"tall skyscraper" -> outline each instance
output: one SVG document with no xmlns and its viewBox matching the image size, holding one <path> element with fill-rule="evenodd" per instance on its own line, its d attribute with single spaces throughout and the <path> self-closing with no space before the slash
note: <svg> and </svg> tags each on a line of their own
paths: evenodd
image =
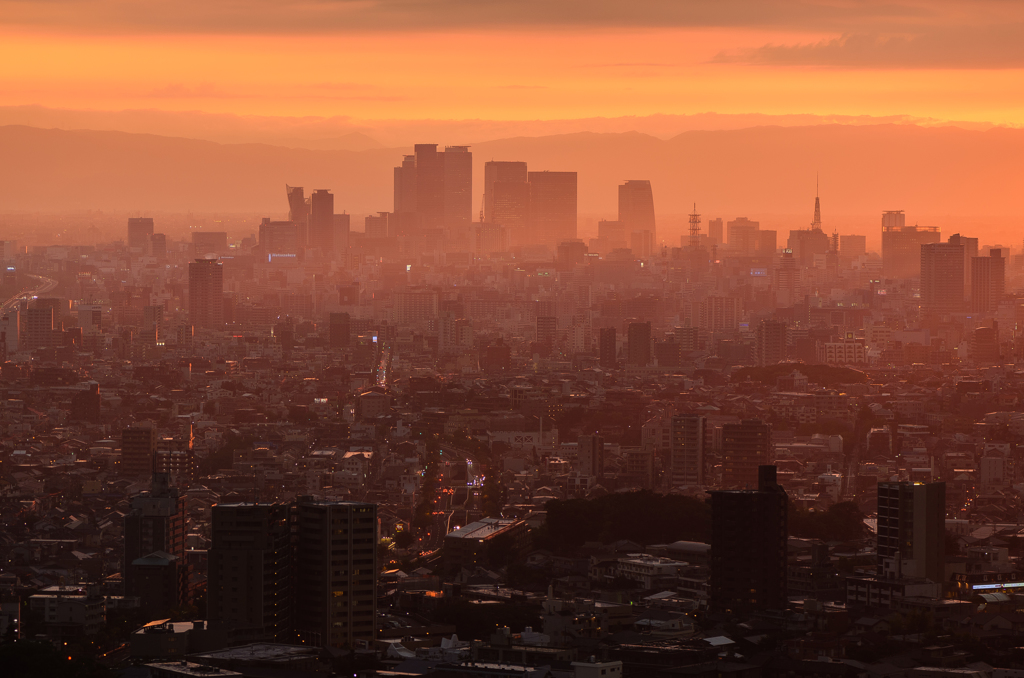
<svg viewBox="0 0 1024 678">
<path fill-rule="evenodd" d="M 417 223 L 417 198 L 416 155 L 405 155 L 400 166 L 394 167 L 394 189 L 393 214 L 396 224 L 396 234 L 405 235 L 414 231 Z"/>
<path fill-rule="evenodd" d="M 704 485 L 703 465 L 706 421 L 704 417 L 693 414 L 674 415 L 671 420 L 670 454 L 670 489 L 682 487 L 699 487 Z"/>
<path fill-rule="evenodd" d="M 150 239 L 154 232 L 154 222 L 152 218 L 129 218 L 128 222 L 127 239 L 127 243 L 130 250 L 137 250 L 144 254 L 150 254 Z"/>
<path fill-rule="evenodd" d="M 286 192 L 289 208 L 289 220 L 295 225 L 296 243 L 298 248 L 302 249 L 307 246 L 308 234 L 308 225 L 310 210 L 310 203 L 304 196 L 304 191 L 303 187 L 293 187 L 286 185 Z"/>
<path fill-rule="evenodd" d="M 921 260 L 920 247 L 924 244 L 940 242 L 940 234 L 937 228 L 931 227 L 906 226 L 904 211 L 885 211 L 882 216 L 882 252 L 883 276 L 887 278 L 912 278 L 919 277 Z"/>
<path fill-rule="evenodd" d="M 577 172 L 566 172 L 534 171 L 528 173 L 530 188 L 530 198 L 531 240 L 536 243 L 547 245 L 553 249 L 559 243 L 576 238 L 577 228 Z"/>
<path fill-rule="evenodd" d="M 124 519 L 124 566 L 122 570 L 125 596 L 140 596 L 145 601 L 161 605 L 160 610 L 150 606 L 145 609 L 153 614 L 166 614 L 170 609 L 190 603 L 189 568 L 185 560 L 185 540 L 187 532 L 187 519 L 185 496 L 169 485 L 169 476 L 165 473 L 152 474 L 152 489 L 131 498 L 131 509 Z"/>
<path fill-rule="evenodd" d="M 259 255 L 266 262 L 272 254 L 298 254 L 300 250 L 298 235 L 298 228 L 293 221 L 272 221 L 268 218 L 264 218 L 259 228 Z"/>
<path fill-rule="evenodd" d="M 940 584 L 945 582 L 945 483 L 885 482 L 877 485 L 877 577 L 890 579 L 909 578 L 924 578 Z"/>
<path fill-rule="evenodd" d="M 442 152 L 437 152 L 437 144 L 415 144 L 414 155 L 404 157 L 402 164 L 394 169 L 394 212 L 397 222 L 396 230 L 398 235 L 408 234 L 417 228 L 424 229 L 456 228 L 468 226 L 472 223 L 472 154 L 467 146 L 449 146 Z"/>
<path fill-rule="evenodd" d="M 634 366 L 646 366 L 651 364 L 651 321 L 645 322 L 634 322 L 629 324 L 627 330 L 627 364 Z"/>
<path fill-rule="evenodd" d="M 722 435 L 722 486 L 728 488 L 750 489 L 757 486 L 758 478 L 758 467 L 771 462 L 771 425 L 758 419 L 747 419 L 736 423 L 724 423 Z"/>
<path fill-rule="evenodd" d="M 490 186 L 492 204 L 491 209 L 491 216 L 486 219 L 507 229 L 508 239 L 513 246 L 521 246 L 530 242 L 530 213 L 531 187 L 528 182 L 504 181 L 497 181 Z"/>
<path fill-rule="evenodd" d="M 653 243 L 657 243 L 656 230 L 656 222 L 652 188 L 649 180 L 628 180 L 618 187 L 618 220 L 624 224 L 627 232 L 639 232 L 646 231 L 650 233 L 649 239 Z"/>
<path fill-rule="evenodd" d="M 467 146 L 447 146 L 443 155 L 444 177 L 444 202 L 443 225 L 448 228 L 457 228 L 469 226 L 473 220 L 472 215 L 472 154 Z"/>
<path fill-rule="evenodd" d="M 295 223 L 305 223 L 309 213 L 309 205 L 304 197 L 304 187 L 293 187 L 286 185 L 286 192 L 289 208 L 289 220 Z"/>
<path fill-rule="evenodd" d="M 599 362 L 601 366 L 607 369 L 615 369 L 617 364 L 616 329 L 613 327 L 600 328 L 599 335 Z"/>
<path fill-rule="evenodd" d="M 437 152 L 437 144 L 416 144 L 414 147 L 415 157 L 416 189 L 416 211 L 420 228 L 425 229 L 443 228 L 445 212 L 444 207 L 445 188 L 444 155 Z"/>
<path fill-rule="evenodd" d="M 1006 259 L 1002 257 L 1002 249 L 992 248 L 988 257 L 975 256 L 971 258 L 971 312 L 978 314 L 991 314 L 997 310 L 1005 291 L 1005 267 Z"/>
<path fill-rule="evenodd" d="M 189 265 L 189 321 L 192 326 L 198 328 L 219 329 L 223 327 L 224 322 L 223 265 L 216 259 L 197 259 Z"/>
<path fill-rule="evenodd" d="M 940 313 L 956 312 L 963 309 L 964 301 L 964 246 L 960 244 L 947 242 L 922 244 L 920 257 L 921 265 L 921 308 L 927 312 Z"/>
<path fill-rule="evenodd" d="M 775 285 L 776 305 L 781 308 L 792 307 L 802 299 L 801 270 L 792 250 L 785 249 L 780 256 L 775 271 Z"/>
<path fill-rule="evenodd" d="M 759 222 L 753 221 L 745 217 L 738 217 L 727 223 L 728 249 L 734 253 L 743 256 L 751 256 L 755 254 L 758 248 L 759 240 Z"/>
<path fill-rule="evenodd" d="M 319 250 L 326 259 L 333 259 L 335 252 L 334 195 L 328 190 L 322 188 L 314 191 L 310 198 L 310 210 L 308 234 L 308 246 Z"/>
<path fill-rule="evenodd" d="M 290 642 L 293 628 L 294 597 L 293 593 L 294 555 L 291 541 L 290 506 L 286 504 L 256 504 L 215 504 L 212 509 L 212 543 L 208 553 L 207 617 L 211 630 L 227 632 L 230 644 L 254 642 Z"/>
<path fill-rule="evenodd" d="M 500 183 L 507 184 L 525 185 L 528 181 L 527 163 L 515 161 L 487 161 L 484 166 L 484 221 L 509 226 L 495 217 L 495 184 Z M 526 187 L 526 200 L 528 206 L 528 187 Z"/>
<path fill-rule="evenodd" d="M 389 232 L 389 221 L 390 213 L 386 212 L 380 212 L 376 215 L 367 215 L 364 220 L 364 233 L 367 238 L 385 238 L 393 234 Z"/>
<path fill-rule="evenodd" d="M 756 490 L 726 491 L 711 491 L 712 533 L 710 557 L 710 606 L 713 611 L 739 614 L 765 610 L 783 610 L 787 607 L 788 551 L 788 495 L 777 482 L 775 466 L 762 465 L 755 470 Z"/>
<path fill-rule="evenodd" d="M 304 642 L 317 646 L 341 648 L 353 648 L 357 641 L 373 642 L 376 633 L 377 527 L 376 505 L 356 502 L 337 502 L 304 497 L 298 500 L 296 511 L 296 552 L 295 629 Z"/>
</svg>

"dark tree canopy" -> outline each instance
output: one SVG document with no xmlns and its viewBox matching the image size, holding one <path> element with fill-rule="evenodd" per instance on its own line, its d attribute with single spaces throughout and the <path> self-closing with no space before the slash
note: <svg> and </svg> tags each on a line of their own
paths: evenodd
<svg viewBox="0 0 1024 678">
<path fill-rule="evenodd" d="M 855 502 L 840 502 L 823 511 L 812 511 L 790 508 L 788 519 L 789 532 L 791 536 L 826 541 L 849 541 L 861 539 L 867 536 L 868 530 L 864 522 L 864 515 Z"/>
<path fill-rule="evenodd" d="M 593 499 L 552 500 L 546 505 L 547 515 L 546 525 L 538 536 L 537 546 L 554 551 L 566 551 L 582 546 L 586 541 L 607 543 L 621 540 L 631 540 L 643 545 L 672 542 L 681 540 L 706 542 L 710 540 L 711 517 L 710 506 L 702 500 L 680 495 L 664 495 L 645 490 L 625 493 L 614 493 Z"/>
<path fill-rule="evenodd" d="M 770 386 L 774 386 L 779 377 L 786 376 L 797 370 L 808 378 L 810 383 L 828 387 L 842 384 L 863 383 L 868 382 L 868 376 L 863 372 L 851 368 L 826 365 L 809 365 L 801 363 L 780 363 L 774 365 L 759 367 L 745 367 L 735 371 L 731 376 L 732 383 L 737 383 L 749 380 Z"/>
</svg>

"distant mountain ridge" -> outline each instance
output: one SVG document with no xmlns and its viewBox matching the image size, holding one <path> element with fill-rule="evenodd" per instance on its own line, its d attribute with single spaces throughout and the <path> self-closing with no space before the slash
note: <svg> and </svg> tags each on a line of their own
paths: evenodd
<svg viewBox="0 0 1024 678">
<path fill-rule="evenodd" d="M 815 172 L 819 173 L 826 230 L 832 214 L 877 214 L 884 209 L 906 209 L 911 224 L 921 215 L 1004 216 L 994 227 L 1019 227 L 1024 211 L 1020 196 L 1024 175 L 1024 130 L 1003 128 L 984 130 L 890 124 L 882 125 L 825 125 L 686 132 L 667 140 L 636 132 L 612 133 L 582 132 L 547 136 L 498 139 L 474 144 L 474 217 L 480 205 L 485 160 L 526 160 L 532 170 L 576 170 L 579 174 L 579 212 L 615 215 L 617 185 L 626 179 L 651 179 L 658 214 L 685 214 L 696 201 L 699 210 L 713 216 L 809 213 L 813 203 Z M 411 148 L 367 148 L 363 150 L 311 150 L 261 144 L 226 144 L 183 138 L 105 131 L 44 129 L 9 124 L 0 129 L 0 211 L 89 209 L 215 212 L 261 212 L 277 216 L 285 211 L 283 184 L 333 189 L 337 211 L 368 213 L 392 208 L 392 169 Z M 446 139 L 422 139 L 444 145 Z"/>
</svg>

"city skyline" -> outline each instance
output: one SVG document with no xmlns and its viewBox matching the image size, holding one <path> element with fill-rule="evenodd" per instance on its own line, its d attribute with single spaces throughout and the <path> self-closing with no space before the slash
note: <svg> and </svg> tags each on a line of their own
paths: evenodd
<svg viewBox="0 0 1024 678">
<path fill-rule="evenodd" d="M 244 0 L 0 0 L 0 133 L 0 664 L 5 678 L 235 678 L 422 676 L 437 678 L 864 678 L 868 676 L 1004 678 L 1021 675 L 1024 622 L 1024 159 L 1024 4 L 1002 0 Z"/>
</svg>

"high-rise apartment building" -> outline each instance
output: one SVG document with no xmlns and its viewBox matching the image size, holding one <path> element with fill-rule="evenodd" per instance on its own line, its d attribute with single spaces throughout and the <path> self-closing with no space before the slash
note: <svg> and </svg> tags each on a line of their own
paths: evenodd
<svg viewBox="0 0 1024 678">
<path fill-rule="evenodd" d="M 575 239 L 577 232 L 577 172 L 570 172 L 533 171 L 528 173 L 530 188 L 530 220 L 531 242 L 539 244 L 543 244 L 553 248 L 562 242 Z"/>
<path fill-rule="evenodd" d="M 582 435 L 578 437 L 577 448 L 577 461 L 576 470 L 580 475 L 600 477 L 604 476 L 604 468 L 605 450 L 603 437 L 596 434 L 591 435 Z"/>
<path fill-rule="evenodd" d="M 657 242 L 656 233 L 656 222 L 652 188 L 649 180 L 628 180 L 618 187 L 618 221 L 622 222 L 628 232 L 650 232 L 648 238 L 652 244 Z"/>
<path fill-rule="evenodd" d="M 296 545 L 295 628 L 300 638 L 307 643 L 323 647 L 352 648 L 360 641 L 372 643 L 376 635 L 377 525 L 376 505 L 356 502 L 339 502 L 303 497 L 298 500 L 296 508 Z"/>
<path fill-rule="evenodd" d="M 629 324 L 627 330 L 627 364 L 631 366 L 647 366 L 651 364 L 652 345 L 651 322 L 634 322 Z"/>
<path fill-rule="evenodd" d="M 130 510 L 124 519 L 124 566 L 122 570 L 125 596 L 140 596 L 148 612 L 158 615 L 167 613 L 170 609 L 190 604 L 189 568 L 185 560 L 185 543 L 187 531 L 187 515 L 184 495 L 170 485 L 168 475 L 164 473 L 152 474 L 151 490 L 132 497 Z"/>
<path fill-rule="evenodd" d="M 670 447 L 670 489 L 682 487 L 690 488 L 704 486 L 704 454 L 706 418 L 693 414 L 674 415 L 671 420 Z"/>
<path fill-rule="evenodd" d="M 600 328 L 599 335 L 599 362 L 601 366 L 607 369 L 615 369 L 617 365 L 616 329 L 613 327 Z"/>
<path fill-rule="evenodd" d="M 227 632 L 230 644 L 254 642 L 290 642 L 293 629 L 294 596 L 293 592 L 294 552 L 291 541 L 290 504 L 215 504 L 212 509 L 212 543 L 208 552 L 207 617 L 211 630 Z"/>
<path fill-rule="evenodd" d="M 198 328 L 219 329 L 223 327 L 224 321 L 223 266 L 217 259 L 197 259 L 189 265 L 189 321 L 192 326 Z"/>
<path fill-rule="evenodd" d="M 866 254 L 866 236 L 850 234 L 850 235 L 840 235 L 840 250 L 842 258 L 851 260 Z"/>
<path fill-rule="evenodd" d="M 748 419 L 735 423 L 724 423 L 722 431 L 722 485 L 726 488 L 747 489 L 757 487 L 758 477 L 758 467 L 771 463 L 771 425 L 758 419 Z"/>
<path fill-rule="evenodd" d="M 738 329 L 741 310 L 741 301 L 738 297 L 713 295 L 707 297 L 700 302 L 698 324 L 700 328 L 710 332 L 733 331 Z"/>
<path fill-rule="evenodd" d="M 977 256 L 971 257 L 971 312 L 978 314 L 990 314 L 996 311 L 1005 292 L 1005 279 L 1006 259 L 1002 257 L 1002 249 L 992 248 L 988 257 Z"/>
<path fill-rule="evenodd" d="M 964 304 L 964 246 L 958 243 L 949 242 L 923 244 L 920 251 L 921 301 L 922 310 L 934 313 L 946 313 L 962 311 Z"/>
<path fill-rule="evenodd" d="M 150 477 L 153 472 L 154 457 L 157 445 L 157 431 L 153 423 L 148 421 L 132 425 L 122 430 L 121 451 L 121 474 L 128 477 Z"/>
<path fill-rule="evenodd" d="M 154 232 L 154 222 L 152 218 L 129 218 L 127 229 L 127 242 L 129 250 L 134 250 L 144 254 L 150 254 L 150 248 L 151 238 Z"/>
<path fill-rule="evenodd" d="M 163 261 L 166 260 L 167 250 L 167 239 L 165 234 L 161 233 L 154 233 L 150 239 L 150 254 L 159 261 Z"/>
<path fill-rule="evenodd" d="M 724 240 L 724 226 L 722 218 L 716 218 L 714 219 L 709 219 L 707 223 L 708 229 L 708 241 L 711 246 L 719 246 L 723 244 Z"/>
<path fill-rule="evenodd" d="M 331 349 L 341 349 L 349 346 L 350 340 L 350 314 L 342 312 L 331 312 L 329 318 L 329 340 Z"/>
<path fill-rule="evenodd" d="M 787 607 L 788 561 L 788 495 L 777 482 L 776 466 L 762 465 L 755 470 L 756 489 L 735 491 L 711 491 L 712 531 L 710 558 L 710 606 L 713 611 L 740 614 L 766 610 L 783 610 Z"/>
<path fill-rule="evenodd" d="M 877 485 L 877 577 L 890 579 L 911 578 L 924 578 L 940 584 L 945 581 L 945 483 L 884 482 Z"/>
<path fill-rule="evenodd" d="M 931 227 L 906 226 L 904 211 L 885 211 L 882 216 L 882 275 L 887 278 L 915 278 L 921 275 L 921 258 L 920 249 L 922 245 L 940 242 L 940 234 L 937 228 Z"/>
<path fill-rule="evenodd" d="M 143 308 L 141 335 L 140 339 L 147 347 L 154 347 L 159 345 L 163 345 L 164 341 L 163 320 L 164 322 L 164 307 L 161 305 L 148 305 Z"/>
<path fill-rule="evenodd" d="M 20 328 L 22 333 L 21 340 L 22 348 L 27 350 L 57 346 L 57 331 L 58 327 L 55 307 L 47 304 L 40 304 L 37 299 L 33 305 L 25 308 Z"/>
<path fill-rule="evenodd" d="M 536 319 L 536 332 L 537 342 L 550 351 L 555 346 L 557 339 L 557 316 L 538 315 Z"/>
<path fill-rule="evenodd" d="M 764 319 L 757 326 L 755 338 L 755 360 L 759 366 L 775 365 L 785 359 L 787 342 L 787 324 L 783 321 Z"/>
<path fill-rule="evenodd" d="M 20 314 L 18 308 L 12 308 L 0 314 L 0 345 L 5 353 L 4 358 L 18 351 L 20 338 Z"/>
<path fill-rule="evenodd" d="M 525 207 L 523 211 L 524 225 L 527 214 L 529 197 L 528 181 L 527 163 L 516 161 L 487 161 L 484 166 L 484 218 L 486 222 L 510 226 L 496 217 L 495 204 L 495 185 L 499 183 L 525 187 Z"/>
<path fill-rule="evenodd" d="M 607 253 L 617 249 L 629 248 L 631 244 L 631 235 L 627 230 L 625 224 L 619 221 L 602 220 L 598 222 L 598 238 L 600 251 Z"/>
</svg>

